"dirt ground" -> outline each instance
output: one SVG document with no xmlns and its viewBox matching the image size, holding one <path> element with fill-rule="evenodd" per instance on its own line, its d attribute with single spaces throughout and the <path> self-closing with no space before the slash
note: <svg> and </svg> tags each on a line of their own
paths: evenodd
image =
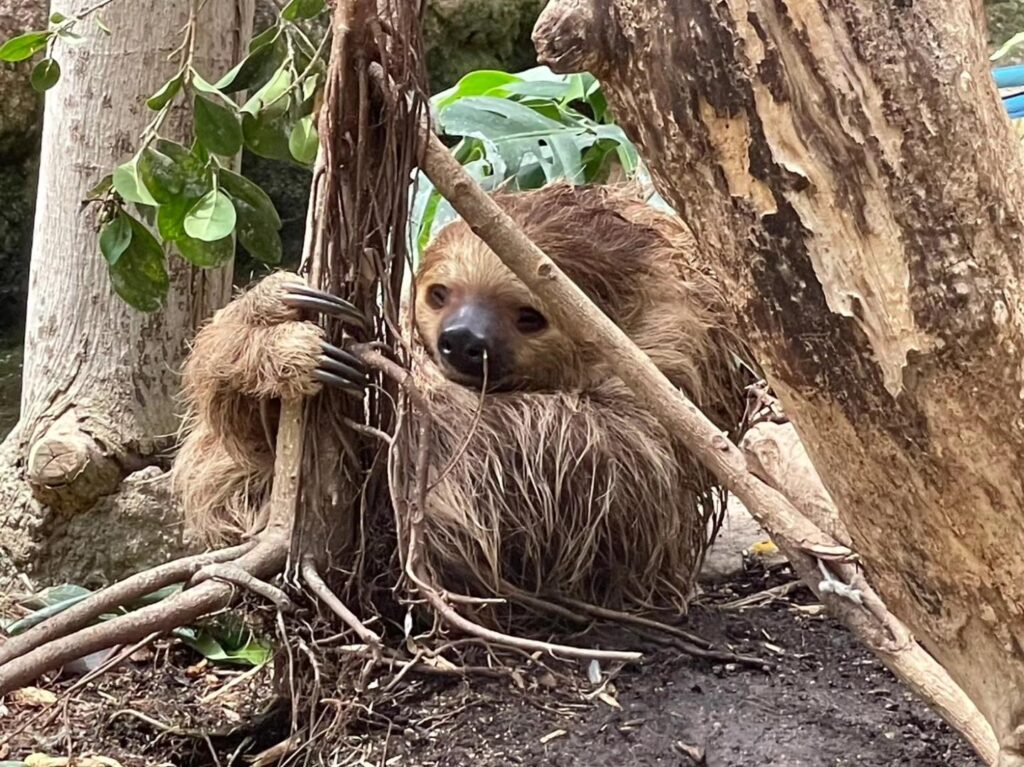
<svg viewBox="0 0 1024 767">
<path fill-rule="evenodd" d="M 621 765 L 708 765 L 716 767 L 863 765 L 870 767 L 981 767 L 969 748 L 833 622 L 817 613 L 803 591 L 742 611 L 720 605 L 779 582 L 750 574 L 703 597 L 687 619 L 687 629 L 734 651 L 758 655 L 773 663 L 770 671 L 693 659 L 617 627 L 601 627 L 581 640 L 646 651 L 643 664 L 624 668 L 605 688 L 592 685 L 583 666 L 570 673 L 576 684 L 540 671 L 515 679 L 440 679 L 409 672 L 395 685 L 390 674 L 371 682 L 355 710 L 358 714 L 329 756 L 320 753 L 308 764 L 479 767 L 514 765 L 602 766 Z M 129 767 L 250 764 L 253 755 L 284 741 L 288 734 L 287 706 L 271 705 L 269 669 L 255 673 L 209 666 L 185 648 L 168 641 L 80 689 L 67 692 L 72 680 L 52 682 L 46 690 L 10 696 L 0 706 L 0 764 L 25 759 L 30 754 L 99 756 Z M 380 692 L 390 684 L 400 692 L 400 700 Z M 336 691 L 326 699 L 352 699 L 350 691 Z M 305 753 L 299 752 L 283 763 L 302 764 Z M 115 767 L 113 762 L 93 761 L 87 767 Z"/>
</svg>

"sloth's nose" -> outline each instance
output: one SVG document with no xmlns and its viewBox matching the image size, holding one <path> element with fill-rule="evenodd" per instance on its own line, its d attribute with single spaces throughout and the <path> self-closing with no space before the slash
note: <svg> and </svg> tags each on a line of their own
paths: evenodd
<svg viewBox="0 0 1024 767">
<path fill-rule="evenodd" d="M 493 354 L 488 338 L 468 325 L 455 325 L 444 330 L 440 335 L 438 341 L 438 351 L 445 361 L 460 373 L 477 378 L 483 378 L 485 356 L 489 363 L 493 363 Z"/>
</svg>

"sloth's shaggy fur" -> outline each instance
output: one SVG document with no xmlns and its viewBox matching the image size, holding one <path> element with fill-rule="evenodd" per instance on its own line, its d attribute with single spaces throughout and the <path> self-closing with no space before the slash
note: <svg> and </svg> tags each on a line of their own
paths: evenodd
<svg viewBox="0 0 1024 767">
<path fill-rule="evenodd" d="M 685 607 L 719 507 L 711 476 L 635 399 L 603 362 L 600 349 L 584 349 L 558 328 L 516 342 L 513 390 L 481 394 L 447 379 L 433 359 L 440 320 L 423 299 L 424 286 L 441 279 L 459 279 L 512 306 L 529 299 L 529 292 L 461 222 L 446 226 L 425 254 L 417 279 L 416 317 L 420 344 L 413 376 L 432 407 L 431 488 L 425 522 L 427 563 L 447 588 L 487 596 L 517 590 L 533 594 L 558 595 L 623 608 L 655 605 Z M 731 334 L 716 283 L 698 266 L 692 234 L 676 219 L 653 210 L 632 189 L 559 185 L 534 192 L 494 196 L 527 233 L 723 430 L 737 427 L 743 408 L 742 373 L 735 363 L 743 348 Z M 184 391 L 188 408 L 187 434 L 176 462 L 176 475 L 191 531 L 210 542 L 225 542 L 253 529 L 267 496 L 273 461 L 273 414 L 267 404 L 284 395 L 315 393 L 311 375 L 319 353 L 320 332 L 281 303 L 283 282 L 296 277 L 279 273 L 268 278 L 224 309 L 200 332 L 185 371 Z"/>
</svg>

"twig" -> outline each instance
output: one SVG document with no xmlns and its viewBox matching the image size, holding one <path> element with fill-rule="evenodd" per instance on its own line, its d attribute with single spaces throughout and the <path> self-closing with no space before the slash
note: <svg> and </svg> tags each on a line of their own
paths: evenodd
<svg viewBox="0 0 1024 767">
<path fill-rule="evenodd" d="M 320 575 L 316 567 L 315 560 L 311 555 L 307 554 L 303 559 L 301 569 L 303 579 L 317 597 L 322 601 L 347 625 L 358 635 L 363 642 L 370 646 L 379 648 L 381 644 L 381 637 L 363 624 L 360 620 L 341 600 L 330 588 Z"/>
<path fill-rule="evenodd" d="M 719 604 L 718 609 L 728 610 L 737 609 L 763 604 L 786 596 L 805 584 L 799 580 L 792 580 L 747 596 Z"/>
</svg>

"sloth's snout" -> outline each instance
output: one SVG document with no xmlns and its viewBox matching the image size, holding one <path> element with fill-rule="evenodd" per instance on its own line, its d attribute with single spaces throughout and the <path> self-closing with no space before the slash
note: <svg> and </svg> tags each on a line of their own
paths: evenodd
<svg viewBox="0 0 1024 767">
<path fill-rule="evenodd" d="M 483 381 L 486 364 L 487 378 L 493 382 L 499 377 L 502 366 L 498 318 L 492 309 L 470 304 L 461 307 L 445 319 L 438 337 L 437 350 L 442 362 L 460 375 L 479 381 Z"/>
</svg>

